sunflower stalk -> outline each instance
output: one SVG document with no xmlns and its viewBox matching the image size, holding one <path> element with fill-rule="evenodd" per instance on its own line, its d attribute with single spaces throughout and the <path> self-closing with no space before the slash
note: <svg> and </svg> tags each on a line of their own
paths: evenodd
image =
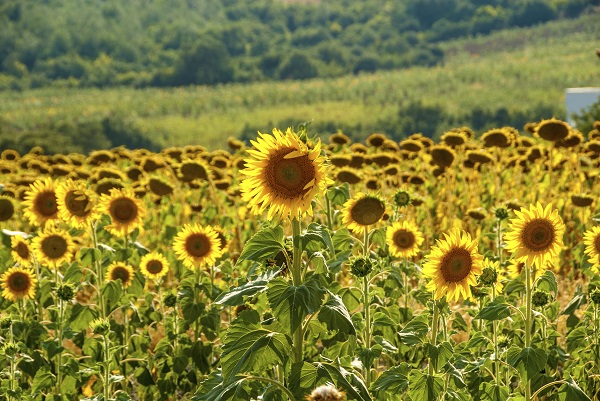
<svg viewBox="0 0 600 401">
<path fill-rule="evenodd" d="M 434 293 L 433 302 L 433 311 L 431 331 L 431 344 L 434 348 L 437 344 L 438 325 L 439 317 L 439 308 L 436 300 L 435 299 L 435 295 Z M 433 363 L 430 359 L 428 366 L 428 372 L 429 376 L 433 376 L 435 372 Z"/>
<path fill-rule="evenodd" d="M 96 269 L 96 281 L 97 289 L 98 303 L 100 307 L 100 316 L 105 319 L 106 316 L 106 311 L 103 296 L 101 289 L 102 285 L 102 270 L 101 261 L 96 259 L 94 252 L 92 255 L 94 265 Z M 93 243 L 93 247 L 95 250 L 99 250 L 98 245 L 98 241 L 95 223 L 91 223 L 91 234 Z"/>
<path fill-rule="evenodd" d="M 104 400 L 110 400 L 111 396 L 110 375 L 110 360 L 111 362 L 110 342 L 107 334 L 103 334 L 104 358 L 104 375 L 103 382 L 104 380 L 103 386 Z"/>
<path fill-rule="evenodd" d="M 300 286 L 302 283 L 302 274 L 301 257 L 300 238 L 301 228 L 299 218 L 293 218 L 291 223 L 292 223 L 293 256 L 292 259 L 292 277 L 294 286 Z M 302 362 L 303 358 L 303 339 L 304 337 L 302 325 L 299 325 L 293 335 L 294 363 Z"/>
<path fill-rule="evenodd" d="M 525 325 L 525 348 L 529 348 L 531 345 L 532 315 L 532 293 L 531 272 L 531 268 L 526 262 L 524 267 L 525 271 L 525 284 L 526 286 L 525 290 L 526 302 Z M 531 384 L 529 378 L 525 384 L 525 401 L 532 401 L 531 394 Z"/>
<path fill-rule="evenodd" d="M 58 301 L 59 312 L 58 325 L 58 331 L 57 340 L 59 349 L 62 345 L 63 341 L 63 334 L 64 304 L 63 300 L 59 298 Z M 57 375 L 57 381 L 55 391 L 56 396 L 61 394 L 62 372 L 62 351 L 57 353 L 57 363 L 56 367 Z"/>
</svg>

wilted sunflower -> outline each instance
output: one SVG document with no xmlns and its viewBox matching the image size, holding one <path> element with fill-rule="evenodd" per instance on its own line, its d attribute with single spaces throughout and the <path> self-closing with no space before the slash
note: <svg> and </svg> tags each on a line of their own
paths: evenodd
<svg viewBox="0 0 600 401">
<path fill-rule="evenodd" d="M 404 150 L 411 152 L 417 152 L 421 151 L 424 147 L 423 143 L 421 141 L 412 139 L 408 139 L 401 141 L 399 144 L 401 149 Z"/>
<path fill-rule="evenodd" d="M 381 147 L 384 143 L 387 138 L 384 134 L 376 133 L 372 133 L 366 140 L 366 142 L 369 146 L 374 147 Z"/>
<path fill-rule="evenodd" d="M 427 284 L 426 288 L 430 291 L 435 291 L 435 298 L 439 299 L 446 295 L 448 299 L 456 301 L 462 296 L 463 299 L 471 298 L 471 286 L 477 286 L 477 276 L 481 275 L 483 264 L 483 256 L 477 252 L 477 239 L 472 239 L 469 233 L 455 229 L 448 234 L 444 234 L 445 239 L 437 241 L 430 254 L 427 261 L 423 266 L 423 276 L 431 279 Z"/>
<path fill-rule="evenodd" d="M 133 267 L 122 262 L 113 262 L 108 266 L 105 278 L 106 281 L 115 281 L 119 279 L 121 280 L 122 286 L 124 288 L 128 288 L 132 283 L 134 276 L 134 272 Z"/>
<path fill-rule="evenodd" d="M 32 262 L 33 253 L 29 243 L 25 238 L 20 235 L 12 235 L 11 238 L 11 255 L 14 261 L 23 267 L 29 267 Z"/>
<path fill-rule="evenodd" d="M 16 207 L 15 201 L 11 198 L 0 194 L 0 222 L 8 221 L 12 218 L 15 213 Z"/>
<path fill-rule="evenodd" d="M 347 144 L 351 142 L 349 138 L 344 134 L 342 132 L 338 132 L 331 135 L 330 135 L 329 139 L 330 143 L 338 144 L 339 145 L 343 145 Z"/>
<path fill-rule="evenodd" d="M 203 227 L 197 224 L 186 224 L 174 239 L 173 249 L 179 260 L 188 268 L 193 269 L 207 265 L 211 265 L 215 263 L 217 258 L 221 256 L 222 252 L 218 235 L 210 226 Z"/>
<path fill-rule="evenodd" d="M 364 229 L 379 222 L 382 218 L 386 210 L 386 205 L 384 200 L 379 196 L 375 194 L 367 194 L 359 192 L 352 198 L 345 202 L 341 211 L 343 224 L 349 229 L 356 233 L 362 233 Z"/>
<path fill-rule="evenodd" d="M 555 142 L 563 139 L 567 137 L 571 130 L 570 126 L 566 122 L 552 118 L 551 119 L 543 120 L 538 124 L 536 125 L 535 132 L 536 135 L 546 140 Z"/>
<path fill-rule="evenodd" d="M 195 179 L 208 180 L 210 176 L 211 169 L 207 162 L 202 159 L 197 159 L 193 160 L 185 160 L 178 166 L 180 178 L 184 181 L 191 181 Z"/>
<path fill-rule="evenodd" d="M 174 190 L 174 186 L 165 179 L 159 176 L 155 176 L 148 179 L 147 185 L 151 192 L 160 197 L 170 195 Z"/>
<path fill-rule="evenodd" d="M 456 158 L 456 154 L 454 150 L 447 146 L 443 145 L 434 145 L 429 150 L 432 157 L 433 162 L 442 167 L 450 167 L 454 162 Z"/>
<path fill-rule="evenodd" d="M 514 140 L 514 137 L 511 132 L 505 129 L 501 128 L 496 128 L 486 131 L 481 137 L 485 147 L 491 147 L 506 148 L 512 145 Z"/>
<path fill-rule="evenodd" d="M 48 224 L 40 234 L 32 240 L 32 248 L 38 261 L 42 264 L 52 268 L 59 268 L 63 263 L 71 260 L 74 252 L 74 244 L 68 232 L 60 229 L 53 224 Z"/>
<path fill-rule="evenodd" d="M 10 267 L 0 278 L 0 284 L 2 287 L 2 296 L 7 299 L 13 301 L 21 299 L 31 299 L 35 297 L 35 287 L 37 280 L 34 273 L 31 269 L 19 267 Z"/>
<path fill-rule="evenodd" d="M 572 195 L 571 196 L 571 201 L 575 206 L 580 207 L 587 207 L 591 206 L 594 201 L 594 197 L 591 196 L 586 194 L 574 194 Z"/>
<path fill-rule="evenodd" d="M 246 168 L 240 172 L 246 176 L 240 184 L 243 199 L 256 215 L 268 208 L 268 218 L 279 217 L 283 219 L 287 217 L 296 218 L 307 212 L 312 215 L 312 200 L 320 193 L 324 191 L 327 183 L 325 157 L 321 155 L 321 145 L 319 140 L 311 150 L 304 143 L 289 127 L 285 134 L 277 129 L 273 129 L 272 135 L 259 133 L 257 141 L 251 141 L 255 148 L 247 151 L 251 157 L 246 160 Z"/>
<path fill-rule="evenodd" d="M 387 226 L 386 238 L 386 242 L 392 255 L 396 257 L 411 257 L 417 255 L 424 240 L 423 236 L 419 229 L 413 222 L 404 221 L 402 222 L 397 222 L 388 227 Z"/>
<path fill-rule="evenodd" d="M 588 230 L 584 234 L 584 243 L 586 247 L 584 252 L 589 256 L 589 261 L 600 275 L 600 226 L 596 226 Z"/>
<path fill-rule="evenodd" d="M 440 139 L 447 145 L 451 147 L 455 147 L 460 146 L 465 144 L 468 138 L 466 134 L 459 130 L 450 130 L 442 135 Z"/>
<path fill-rule="evenodd" d="M 356 184 L 361 182 L 361 177 L 359 172 L 360 171 L 350 167 L 345 167 L 338 170 L 336 174 L 336 179 L 340 182 L 351 184 Z"/>
<path fill-rule="evenodd" d="M 146 210 L 141 200 L 135 197 L 132 189 L 111 189 L 109 195 L 102 195 L 99 204 L 99 212 L 102 214 L 108 214 L 111 218 L 112 224 L 106 226 L 105 229 L 115 236 L 122 236 L 126 235 L 138 227 L 142 225 Z"/>
<path fill-rule="evenodd" d="M 530 205 L 529 209 L 521 208 L 520 211 L 515 210 L 516 218 L 511 219 L 509 226 L 510 231 L 505 236 L 508 252 L 515 252 L 515 259 L 525 262 L 529 266 L 535 265 L 539 269 L 543 269 L 550 262 L 557 257 L 563 245 L 563 237 L 565 230 L 565 226 L 561 218 L 558 214 L 558 210 L 552 210 L 552 205 L 548 204 L 545 208 L 538 201 L 537 205 Z"/>
<path fill-rule="evenodd" d="M 22 204 L 24 209 L 24 215 L 32 225 L 42 226 L 46 221 L 56 219 L 58 216 L 58 211 L 56 194 L 54 181 L 48 177 L 43 179 L 37 180 L 31 184 L 29 189 L 25 194 L 25 199 Z"/>
<path fill-rule="evenodd" d="M 90 224 L 97 216 L 94 206 L 95 196 L 94 192 L 88 189 L 84 181 L 75 182 L 71 179 L 69 179 L 58 186 L 56 192 L 58 211 L 58 215 L 62 221 L 75 228 L 87 228 Z"/>
<path fill-rule="evenodd" d="M 169 263 L 165 257 L 161 254 L 157 252 L 150 252 L 142 257 L 140 261 L 140 270 L 142 274 L 151 279 L 157 280 L 167 274 L 170 268 Z"/>
</svg>

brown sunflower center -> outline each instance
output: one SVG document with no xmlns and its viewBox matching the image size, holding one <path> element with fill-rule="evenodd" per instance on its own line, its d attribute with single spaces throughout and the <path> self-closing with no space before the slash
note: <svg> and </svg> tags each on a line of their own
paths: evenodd
<svg viewBox="0 0 600 401">
<path fill-rule="evenodd" d="M 600 234 L 597 234 L 594 240 L 594 248 L 596 252 L 596 253 L 600 254 Z"/>
<path fill-rule="evenodd" d="M 149 273 L 153 274 L 157 274 L 163 271 L 163 263 L 158 260 L 152 260 L 147 263 L 146 269 L 147 269 Z"/>
<path fill-rule="evenodd" d="M 554 241 L 556 234 L 552 223 L 546 219 L 534 219 L 527 223 L 523 229 L 521 236 L 522 243 L 528 250 L 536 252 L 548 250 Z"/>
<path fill-rule="evenodd" d="M 208 179 L 208 174 L 204 166 L 198 163 L 191 162 L 189 163 L 185 163 L 182 165 L 180 170 L 183 175 L 190 177 L 197 178 L 205 180 Z"/>
<path fill-rule="evenodd" d="M 130 278 L 130 273 L 128 269 L 124 267 L 120 266 L 116 266 L 111 272 L 111 278 L 113 281 L 119 279 L 121 280 L 123 285 L 127 284 L 129 282 Z"/>
<path fill-rule="evenodd" d="M 29 276 L 27 273 L 18 271 L 19 272 L 13 272 L 10 276 L 7 282 L 8 286 L 12 292 L 24 292 L 28 290 L 31 284 L 31 281 Z"/>
<path fill-rule="evenodd" d="M 185 249 L 188 254 L 194 257 L 200 258 L 208 254 L 211 248 L 211 243 L 209 239 L 206 235 L 199 233 L 189 235 L 185 242 Z"/>
<path fill-rule="evenodd" d="M 400 229 L 395 232 L 393 236 L 393 241 L 396 246 L 402 249 L 409 249 L 413 247 L 415 243 L 415 238 L 414 233 L 408 230 L 404 229 Z"/>
<path fill-rule="evenodd" d="M 68 244 L 64 237 L 60 235 L 50 235 L 41 240 L 41 248 L 44 255 L 51 259 L 58 259 L 62 257 L 66 253 L 68 248 Z"/>
<path fill-rule="evenodd" d="M 78 190 L 72 190 L 67 193 L 65 197 L 65 205 L 68 210 L 72 215 L 80 217 L 84 217 L 89 214 L 91 208 L 91 204 L 89 199 L 82 191 Z"/>
<path fill-rule="evenodd" d="M 463 248 L 453 248 L 445 254 L 442 260 L 440 269 L 445 281 L 453 283 L 462 281 L 466 277 L 468 276 L 472 268 L 472 261 L 470 252 Z"/>
<path fill-rule="evenodd" d="M 54 191 L 46 191 L 48 192 L 43 192 L 37 195 L 34 202 L 35 210 L 44 217 L 50 217 L 56 214 L 58 209 L 57 208 L 56 196 Z"/>
<path fill-rule="evenodd" d="M 110 213 L 112 218 L 120 223 L 128 223 L 134 221 L 138 214 L 138 207 L 132 199 L 128 198 L 120 198 L 111 202 L 110 209 Z"/>
<path fill-rule="evenodd" d="M 377 223 L 382 217 L 385 211 L 385 206 L 381 200 L 373 197 L 365 197 L 365 198 L 358 200 L 350 210 L 350 214 L 353 220 L 360 225 L 365 226 L 371 225 Z"/>
<path fill-rule="evenodd" d="M 10 219 L 14 214 L 14 206 L 12 202 L 8 199 L 2 198 L 0 198 L 0 221 L 6 221 Z"/>
<path fill-rule="evenodd" d="M 24 243 L 23 242 L 19 242 L 13 249 L 21 258 L 27 260 L 29 259 L 30 255 L 29 247 Z"/>
<path fill-rule="evenodd" d="M 315 169 L 307 154 L 296 157 L 285 159 L 286 155 L 296 150 L 295 148 L 285 148 L 277 151 L 270 159 L 265 171 L 265 176 L 269 189 L 277 196 L 288 199 L 298 198 L 302 198 L 308 190 L 304 187 L 315 178 Z"/>
</svg>

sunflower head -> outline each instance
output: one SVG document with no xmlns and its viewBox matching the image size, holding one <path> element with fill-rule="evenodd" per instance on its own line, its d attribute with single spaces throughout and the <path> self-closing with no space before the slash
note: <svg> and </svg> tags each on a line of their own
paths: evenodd
<svg viewBox="0 0 600 401">
<path fill-rule="evenodd" d="M 63 301 L 68 302 L 72 300 L 75 296 L 75 288 L 73 284 L 67 282 L 60 285 L 57 290 L 57 297 Z"/>
<path fill-rule="evenodd" d="M 142 225 L 146 210 L 141 200 L 136 197 L 132 189 L 111 189 L 109 195 L 102 195 L 99 204 L 99 212 L 110 216 L 111 220 L 111 224 L 105 227 L 110 233 L 116 236 L 124 236 Z"/>
<path fill-rule="evenodd" d="M 218 258 L 222 255 L 222 251 L 220 247 L 220 241 L 216 232 L 209 226 L 204 227 L 197 224 L 186 224 L 183 228 L 177 235 L 174 240 L 173 248 L 178 259 L 188 268 L 193 269 L 214 264 Z"/>
<path fill-rule="evenodd" d="M 337 132 L 331 135 L 330 134 L 329 140 L 331 144 L 344 145 L 348 144 L 351 142 L 349 138 L 346 135 L 341 132 Z"/>
<path fill-rule="evenodd" d="M 344 167 L 337 170 L 336 176 L 336 180 L 343 183 L 354 184 L 361 182 L 361 176 L 359 171 L 354 168 L 350 167 Z"/>
<path fill-rule="evenodd" d="M 20 235 L 12 235 L 11 238 L 11 255 L 14 261 L 23 267 L 27 267 L 31 266 L 33 257 L 33 252 L 28 241 L 24 237 Z"/>
<path fill-rule="evenodd" d="M 163 297 L 162 301 L 165 307 L 174 307 L 177 303 L 177 295 L 171 292 L 167 292 Z"/>
<path fill-rule="evenodd" d="M 0 276 L 0 284 L 2 288 L 2 296 L 7 299 L 12 301 L 16 301 L 20 299 L 31 299 L 35 297 L 36 286 L 37 280 L 32 269 L 17 267 L 11 267 Z"/>
<path fill-rule="evenodd" d="M 512 145 L 514 140 L 514 137 L 511 132 L 501 128 L 497 128 L 488 131 L 481 135 L 481 139 L 483 142 L 485 147 L 491 147 L 506 148 Z"/>
<path fill-rule="evenodd" d="M 132 284 L 134 276 L 134 272 L 133 267 L 122 262 L 112 262 L 108 267 L 105 278 L 106 282 L 120 280 L 123 288 L 128 288 Z"/>
<path fill-rule="evenodd" d="M 57 187 L 56 193 L 58 210 L 58 214 L 61 220 L 73 227 L 78 228 L 86 228 L 97 217 L 96 210 L 94 206 L 95 202 L 95 193 L 88 189 L 84 181 L 79 181 L 75 182 L 69 178 Z"/>
<path fill-rule="evenodd" d="M 17 208 L 14 200 L 8 196 L 0 195 L 0 222 L 8 221 L 13 217 Z"/>
<path fill-rule="evenodd" d="M 147 277 L 156 280 L 164 276 L 168 273 L 170 267 L 168 262 L 166 258 L 161 254 L 157 252 L 150 252 L 142 257 L 140 261 L 140 271 Z"/>
<path fill-rule="evenodd" d="M 404 221 L 393 223 L 391 226 L 387 227 L 386 238 L 386 242 L 389 248 L 390 254 L 396 257 L 411 257 L 417 255 L 424 240 L 422 233 L 413 222 Z"/>
<path fill-rule="evenodd" d="M 331 385 L 321 385 L 312 390 L 310 394 L 305 397 L 306 401 L 344 401 L 346 398 L 344 392 L 340 391 L 335 387 Z"/>
<path fill-rule="evenodd" d="M 594 288 L 596 289 L 592 290 L 590 294 L 590 301 L 596 305 L 600 305 L 600 288 Z"/>
<path fill-rule="evenodd" d="M 450 130 L 442 135 L 440 139 L 447 145 L 451 147 L 455 147 L 460 146 L 465 144 L 468 138 L 462 131 L 458 130 Z"/>
<path fill-rule="evenodd" d="M 382 218 L 386 210 L 386 205 L 384 200 L 379 195 L 373 194 L 367 194 L 358 192 L 355 196 L 344 203 L 342 211 L 342 222 L 346 227 L 356 233 L 362 233 L 365 228 L 377 224 Z"/>
<path fill-rule="evenodd" d="M 436 145 L 429 148 L 429 150 L 433 162 L 438 165 L 445 168 L 452 166 L 457 156 L 455 151 L 451 148 L 447 146 L 443 145 Z"/>
<path fill-rule="evenodd" d="M 59 228 L 54 224 L 48 224 L 40 234 L 32 240 L 32 247 L 37 260 L 42 264 L 52 268 L 59 268 L 63 263 L 71 260 L 73 256 L 75 248 L 71 235 L 66 231 Z"/>
<path fill-rule="evenodd" d="M 99 335 L 103 335 L 101 336 L 108 334 L 110 330 L 110 323 L 108 319 L 104 318 L 99 318 L 90 322 L 90 328 L 94 334 Z"/>
<path fill-rule="evenodd" d="M 537 307 L 540 308 L 545 306 L 552 301 L 552 296 L 546 291 L 538 289 L 536 289 L 532 294 L 532 304 Z"/>
<path fill-rule="evenodd" d="M 506 234 L 507 250 L 514 253 L 517 260 L 525 262 L 529 266 L 536 265 L 538 269 L 543 269 L 549 263 L 557 257 L 563 246 L 563 237 L 565 230 L 565 226 L 561 218 L 558 214 L 558 210 L 552 210 L 552 205 L 548 204 L 545 208 L 539 202 L 535 205 L 531 205 L 528 209 L 523 208 L 519 211 L 515 211 L 517 217 L 511 220 L 509 226 L 510 232 Z"/>
<path fill-rule="evenodd" d="M 496 218 L 497 219 L 501 221 L 504 220 L 508 219 L 509 216 L 507 208 L 501 207 L 499 207 L 494 209 L 494 214 Z"/>
<path fill-rule="evenodd" d="M 588 255 L 589 261 L 596 270 L 600 273 L 600 226 L 596 226 L 589 229 L 584 233 L 583 239 L 585 247 L 584 253 Z"/>
<path fill-rule="evenodd" d="M 25 194 L 25 199 L 23 203 L 24 211 L 24 216 L 27 217 L 32 225 L 42 226 L 47 221 L 55 219 L 58 217 L 58 208 L 54 181 L 49 178 L 37 180 L 31 184 L 29 189 Z"/>
<path fill-rule="evenodd" d="M 360 256 L 361 257 L 357 257 L 350 261 L 350 270 L 352 274 L 358 277 L 365 277 L 369 275 L 372 271 L 374 267 L 374 261 L 368 257 L 364 257 Z"/>
<path fill-rule="evenodd" d="M 477 250 L 477 239 L 472 239 L 469 233 L 455 229 L 444 235 L 444 239 L 437 241 L 423 267 L 423 275 L 431 280 L 427 283 L 427 289 L 435 292 L 435 298 L 440 299 L 446 294 L 448 298 L 456 301 L 460 298 L 466 299 L 471 298 L 471 286 L 477 286 L 477 276 L 482 275 L 483 257 Z"/>
<path fill-rule="evenodd" d="M 321 145 L 318 140 L 313 148 L 308 147 L 295 132 L 289 129 L 284 133 L 274 128 L 272 135 L 259 133 L 257 141 L 251 141 L 255 149 L 248 150 L 250 157 L 245 160 L 246 168 L 240 172 L 245 176 L 240 185 L 243 199 L 255 214 L 260 214 L 268 208 L 268 219 L 275 217 L 283 218 L 298 218 L 307 213 L 312 215 L 312 200 L 320 193 L 324 191 L 329 180 L 326 177 L 326 157 L 321 155 Z"/>
<path fill-rule="evenodd" d="M 382 146 L 386 140 L 387 139 L 385 135 L 380 133 L 372 133 L 366 140 L 366 142 L 369 146 L 377 148 Z"/>
<path fill-rule="evenodd" d="M 571 130 L 570 126 L 566 122 L 552 118 L 551 119 L 543 120 L 538 124 L 536 126 L 535 130 L 535 134 L 541 138 L 546 140 L 555 142 L 563 139 L 567 137 Z"/>
</svg>

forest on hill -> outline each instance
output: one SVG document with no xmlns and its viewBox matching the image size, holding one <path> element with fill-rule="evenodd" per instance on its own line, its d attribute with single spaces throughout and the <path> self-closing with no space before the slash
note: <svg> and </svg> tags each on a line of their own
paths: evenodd
<svg viewBox="0 0 600 401">
<path fill-rule="evenodd" d="M 306 2 L 219 0 L 88 0 L 75 2 L 66 0 L 4 0 L 0 5 L 0 90 L 21 90 L 44 87 L 107 87 L 111 86 L 158 87 L 330 77 L 410 67 L 443 65 L 445 57 L 441 41 L 483 35 L 499 30 L 531 26 L 553 20 L 575 18 L 591 11 L 600 4 L 599 0 L 406 0 L 326 0 Z"/>
</svg>

